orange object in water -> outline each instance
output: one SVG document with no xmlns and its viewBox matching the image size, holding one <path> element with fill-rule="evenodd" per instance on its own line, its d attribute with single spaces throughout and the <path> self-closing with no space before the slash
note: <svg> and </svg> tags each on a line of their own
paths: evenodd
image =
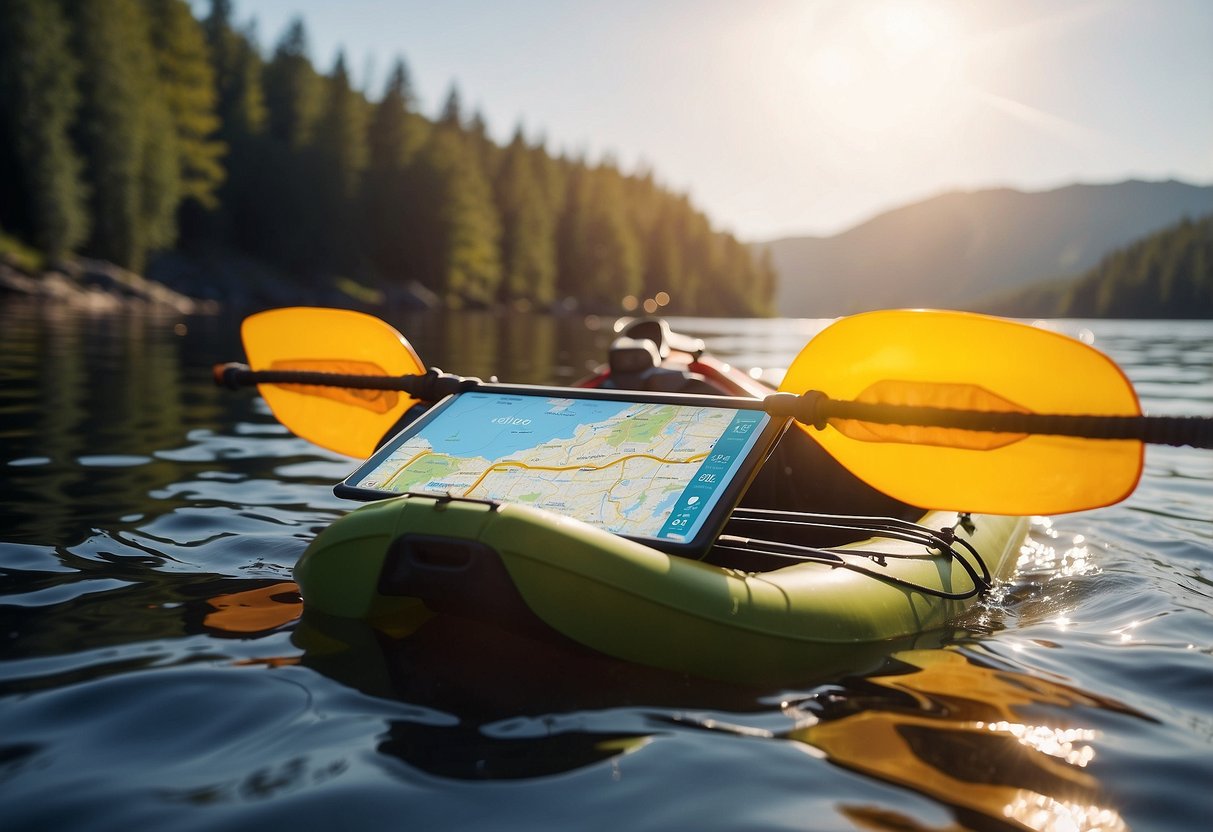
<svg viewBox="0 0 1213 832">
<path fill-rule="evenodd" d="M 248 634 L 270 630 L 291 623 L 299 618 L 302 610 L 302 601 L 298 597 L 298 586 L 293 582 L 282 582 L 272 585 L 235 593 L 221 595 L 208 599 L 208 604 L 215 609 L 204 618 L 204 625 L 231 634 Z"/>
</svg>

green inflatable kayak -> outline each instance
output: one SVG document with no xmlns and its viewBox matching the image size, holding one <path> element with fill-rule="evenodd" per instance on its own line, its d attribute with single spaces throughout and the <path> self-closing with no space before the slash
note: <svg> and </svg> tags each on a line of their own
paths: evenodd
<svg viewBox="0 0 1213 832">
<path fill-rule="evenodd" d="M 369 459 L 344 486 L 360 499 L 417 490 L 356 509 L 324 530 L 302 555 L 295 572 L 309 614 L 368 622 L 379 631 L 403 637 L 437 613 L 486 621 L 496 627 L 572 642 L 624 660 L 707 676 L 748 679 L 854 666 L 856 659 L 945 639 L 992 587 L 1013 573 L 1031 515 L 1080 511 L 1113 504 L 1131 494 L 1142 472 L 1143 442 L 1213 448 L 1213 418 L 1143 416 L 1132 385 L 1111 359 L 1074 339 L 1015 322 L 958 312 L 892 309 L 839 319 L 814 337 L 791 363 L 777 392 L 709 355 L 701 341 L 675 334 L 660 320 L 641 319 L 621 328 L 606 365 L 579 386 L 606 391 L 596 396 L 547 387 L 542 394 L 428 371 L 401 333 L 382 321 L 348 310 L 291 308 L 254 314 L 241 327 L 249 365 L 217 365 L 215 380 L 232 388 L 256 385 L 279 420 L 295 433 L 340 453 Z M 462 395 L 457 430 L 434 431 L 424 442 L 466 441 L 466 455 L 415 441 L 406 425 L 420 425 Z M 634 504 L 658 530 L 638 535 L 597 520 L 594 526 L 528 505 L 541 497 L 552 511 L 606 511 L 630 523 Z M 570 433 L 555 423 L 601 405 L 601 414 Z M 613 408 L 621 390 L 646 392 L 640 410 Z M 768 419 L 794 420 L 797 428 L 772 436 Z M 514 427 L 533 434 L 542 422 L 546 437 L 514 443 Z M 531 412 L 524 399 L 547 395 L 549 410 Z M 470 446 L 504 441 L 489 457 Z M 680 477 L 652 473 L 661 466 L 684 468 Z M 677 408 L 700 412 L 703 422 L 672 413 Z M 632 465 L 650 471 L 641 486 Z M 666 451 L 636 442 L 667 441 Z M 480 408 L 490 399 L 508 412 Z M 681 489 L 667 505 L 671 480 Z"/>
<path fill-rule="evenodd" d="M 312 542 L 296 566 L 296 577 L 309 612 L 365 620 L 385 632 L 403 636 L 432 614 L 457 615 L 531 635 L 556 634 L 602 653 L 642 664 L 718 678 L 754 680 L 788 671 L 844 667 L 862 652 L 888 652 L 956 622 L 992 585 L 1013 573 L 1027 528 L 1027 518 L 915 510 L 867 489 L 824 455 L 808 468 L 804 459 L 819 452 L 803 432 L 789 432 L 750 490 L 746 503 L 797 504 L 797 510 L 738 507 L 714 546 L 701 561 L 668 554 L 579 521 L 528 506 L 411 494 L 366 505 L 333 523 Z M 851 515 L 807 513 L 802 506 L 815 499 L 831 511 L 840 501 L 857 507 Z"/>
<path fill-rule="evenodd" d="M 309 614 L 364 620 L 380 631 L 404 637 L 435 613 L 477 620 L 514 632 L 571 641 L 610 656 L 642 664 L 716 678 L 751 680 L 855 666 L 855 661 L 934 640 L 1013 570 L 1028 527 L 1026 518 L 926 510 L 907 505 L 863 483 L 803 430 L 788 430 L 758 472 L 710 550 L 699 559 L 671 554 L 572 518 L 522 504 L 416 494 L 378 501 L 357 509 L 322 531 L 299 560 L 295 574 Z M 702 343 L 672 333 L 658 322 L 640 321 L 613 345 L 608 363 L 578 387 L 761 397 L 772 390 L 708 354 Z"/>
</svg>

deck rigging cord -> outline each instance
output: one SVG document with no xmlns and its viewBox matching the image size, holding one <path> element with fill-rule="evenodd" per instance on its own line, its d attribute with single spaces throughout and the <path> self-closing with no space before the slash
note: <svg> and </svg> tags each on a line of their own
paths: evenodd
<svg viewBox="0 0 1213 832">
<path fill-rule="evenodd" d="M 714 551 L 742 554 L 758 554 L 784 560 L 820 563 L 835 568 L 844 568 L 892 584 L 928 595 L 950 600 L 963 600 L 987 593 L 992 587 L 992 577 L 986 562 L 972 545 L 957 536 L 953 527 L 936 530 L 907 521 L 891 518 L 832 515 L 759 509 L 736 509 L 730 519 L 730 524 L 779 524 L 782 528 L 795 527 L 868 533 L 893 540 L 899 540 L 929 547 L 926 553 L 887 552 L 829 547 L 815 547 L 781 541 L 755 539 L 731 534 L 722 534 L 716 541 Z M 936 559 L 943 556 L 959 565 L 973 583 L 970 589 L 954 592 L 933 588 L 887 574 L 847 559 L 850 555 L 882 565 L 889 559 Z M 968 559 L 955 548 L 962 546 L 970 555 Z"/>
</svg>

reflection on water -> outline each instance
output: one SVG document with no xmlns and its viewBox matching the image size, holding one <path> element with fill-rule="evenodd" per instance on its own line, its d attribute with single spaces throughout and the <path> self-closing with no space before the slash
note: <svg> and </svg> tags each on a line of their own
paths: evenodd
<svg viewBox="0 0 1213 832">
<path fill-rule="evenodd" d="M 159 454 L 180 444 L 190 430 L 215 424 L 235 409 L 205 382 L 204 367 L 197 344 L 235 343 L 218 331 L 219 323 L 205 318 L 175 330 L 172 322 L 142 317 L 81 320 L 54 315 L 51 309 L 9 309 L 0 321 L 0 353 L 3 357 L 3 429 L 6 485 L 0 507 L 0 523 L 19 539 L 56 540 L 75 537 L 92 526 L 113 523 L 114 517 L 138 510 L 133 502 L 125 507 L 116 501 L 133 494 L 141 504 L 148 489 L 172 475 L 173 466 Z"/>
<path fill-rule="evenodd" d="M 957 817 L 968 824 L 971 812 L 995 821 L 1013 821 L 1029 829 L 1086 831 L 1127 829 L 1096 777 L 1087 768 L 1097 755 L 1093 744 L 1101 735 L 1081 721 L 1085 710 L 1100 708 L 1144 719 L 1148 718 L 1110 700 L 1097 698 L 1045 677 L 1025 675 L 1010 668 L 987 665 L 957 650 L 902 653 L 896 657 L 908 666 L 904 673 L 865 679 L 863 693 L 842 699 L 834 690 L 824 705 L 815 701 L 820 721 L 793 731 L 790 736 L 823 751 L 832 762 L 927 794 L 958 808 Z"/>
<path fill-rule="evenodd" d="M 488 379 L 494 376 L 505 382 L 538 384 L 569 383 L 589 373 L 594 365 L 604 360 L 612 335 L 608 323 L 596 318 L 588 319 L 593 328 L 586 326 L 586 319 L 574 316 L 560 318 L 539 314 L 514 312 L 507 315 L 495 312 L 473 311 L 461 313 L 415 313 L 390 322 L 414 345 L 426 367 L 436 364 L 449 372 Z"/>
<path fill-rule="evenodd" d="M 362 624 L 306 616 L 293 639 L 303 650 L 300 662 L 357 689 L 448 714 L 446 722 L 396 720 L 376 750 L 440 777 L 477 780 L 541 777 L 597 764 L 614 756 L 652 751 L 669 731 L 699 730 L 739 738 L 803 744 L 814 758 L 924 794 L 951 808 L 960 823 L 980 829 L 992 822 L 1015 828 L 1111 832 L 1128 828 L 1096 774 L 1101 733 L 1088 717 L 1096 710 L 1149 724 L 1153 719 L 1115 700 L 1086 693 L 1060 680 L 1021 671 L 974 650 L 940 649 L 890 653 L 881 671 L 867 676 L 847 676 L 780 702 L 781 721 L 773 719 L 757 689 L 682 678 L 608 659 L 565 643 L 542 644 L 447 616 L 423 620 L 404 638 L 388 639 Z M 634 723 L 633 731 L 610 730 L 610 721 L 586 713 L 626 705 L 673 712 Z M 894 821 L 887 811 L 848 802 L 839 811 L 871 829 L 915 828 L 906 817 Z M 563 670 L 557 679 L 545 670 L 554 666 Z M 698 717 L 704 710 L 728 716 Z"/>
<path fill-rule="evenodd" d="M 302 612 L 290 569 L 316 532 L 349 508 L 330 491 L 353 463 L 286 434 L 254 395 L 221 392 L 210 383 L 211 363 L 240 357 L 237 321 L 224 319 L 73 318 L 35 306 L 0 308 L 0 814 L 5 829 L 278 827 L 441 828 L 753 828 L 1187 830 L 1208 825 L 1207 784 L 1213 780 L 1213 581 L 1213 454 L 1151 448 L 1142 485 L 1127 504 L 1081 515 L 1036 519 L 1016 577 L 955 632 L 933 634 L 914 646 L 888 645 L 839 669 L 802 664 L 794 676 L 759 685 L 727 684 L 627 665 L 558 640 L 542 643 L 450 618 L 421 616 L 390 635 Z M 606 355 L 610 321 L 466 312 L 395 320 L 429 366 L 516 382 L 572 381 Z M 1125 366 L 1152 413 L 1213 413 L 1213 333 L 1206 324 L 1087 321 L 1054 324 L 1067 333 L 1082 330 Z M 824 321 L 679 321 L 739 366 L 784 366 Z"/>
<path fill-rule="evenodd" d="M 270 631 L 292 623 L 299 618 L 302 612 L 302 601 L 296 583 L 287 581 L 258 587 L 254 589 L 226 593 L 208 598 L 207 603 L 215 610 L 206 615 L 203 621 L 205 627 L 220 634 L 247 635 Z"/>
</svg>

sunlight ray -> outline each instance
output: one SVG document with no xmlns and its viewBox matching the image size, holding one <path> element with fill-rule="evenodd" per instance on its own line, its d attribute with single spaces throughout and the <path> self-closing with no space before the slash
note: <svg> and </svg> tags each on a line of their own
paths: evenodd
<svg viewBox="0 0 1213 832">
<path fill-rule="evenodd" d="M 1052 113 L 1047 112 L 1020 101 L 971 86 L 970 93 L 976 100 L 1026 124 L 1037 128 L 1067 142 L 1076 147 L 1089 147 L 1092 142 L 1105 143 L 1114 138 L 1103 132 L 1098 131 Z"/>
</svg>

